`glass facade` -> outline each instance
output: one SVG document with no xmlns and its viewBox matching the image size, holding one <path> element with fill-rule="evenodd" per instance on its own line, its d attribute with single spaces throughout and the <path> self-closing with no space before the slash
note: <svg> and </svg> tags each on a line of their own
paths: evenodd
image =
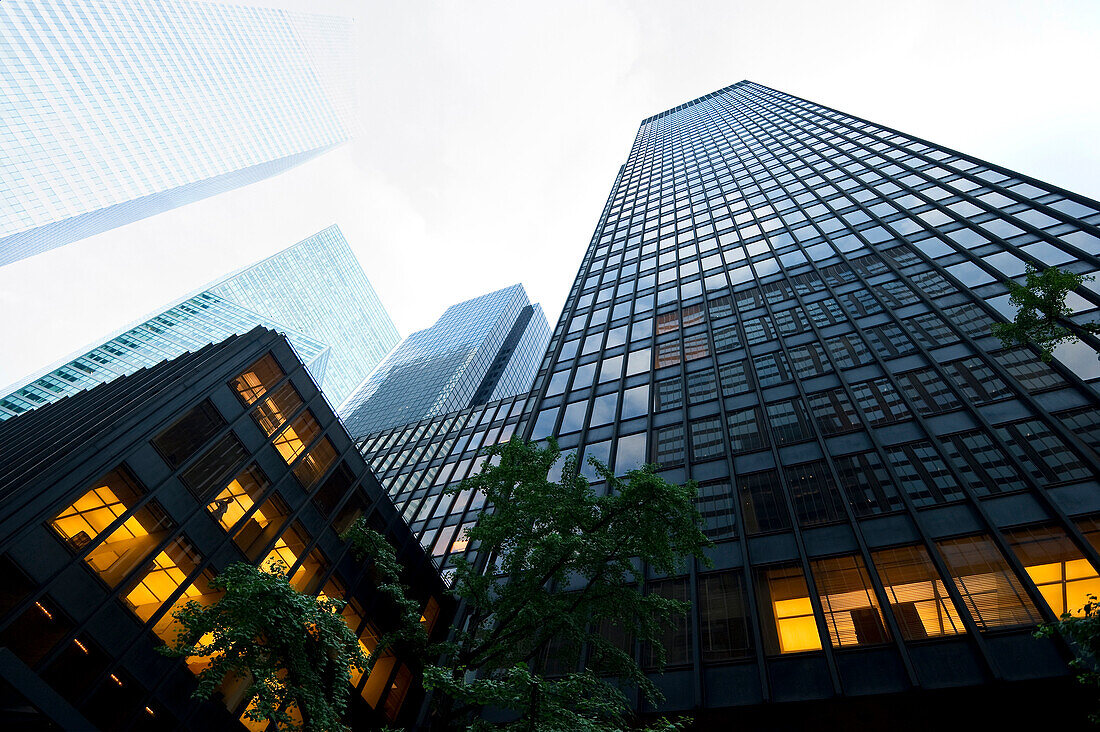
<svg viewBox="0 0 1100 732">
<path fill-rule="evenodd" d="M 541 308 L 530 304 L 522 285 L 517 284 L 449 307 L 432 327 L 411 334 L 390 353 L 370 376 L 337 410 L 351 434 L 357 439 L 381 430 L 462 409 L 476 403 L 528 392 L 549 339 L 549 328 Z"/>
<path fill-rule="evenodd" d="M 1100 273 L 1100 204 L 916 138 L 750 82 L 742 82 L 645 120 L 613 187 L 535 382 L 525 434 L 537 440 L 556 434 L 562 449 L 597 456 L 622 473 L 646 460 L 674 482 L 696 479 L 707 534 L 716 542 L 713 573 L 691 565 L 685 590 L 697 605 L 669 648 L 691 674 L 666 674 L 667 710 L 777 699 L 808 699 L 936 686 L 953 673 L 952 685 L 983 684 L 987 678 L 1066 677 L 1064 662 L 1045 660 L 1029 630 L 1064 611 L 1079 612 L 1086 593 L 1097 586 L 1096 517 L 1100 510 L 1100 369 L 1095 338 L 1060 347 L 1048 365 L 1030 348 L 1003 349 L 989 326 L 1011 316 L 1004 280 L 1053 265 L 1085 275 Z M 1097 321 L 1100 287 L 1093 281 L 1069 296 L 1076 323 Z M 656 578 L 650 591 L 669 592 L 670 579 Z M 726 693 L 736 677 L 750 686 Z"/>
<path fill-rule="evenodd" d="M 334 226 L 258 263 L 211 284 L 202 291 L 46 371 L 14 384 L 0 401 L 0 421 L 102 383 L 261 325 L 285 334 L 334 405 L 363 379 L 398 340 L 396 329 L 338 228 Z"/>
<path fill-rule="evenodd" d="M 0 192 L 0 266 L 280 172 L 346 140 L 355 99 L 346 78 L 353 54 L 353 28 L 347 19 L 272 9 L 172 0 L 7 0 L 0 7 L 0 90 L 5 125 L 0 130 L 0 149 L 4 150 L 4 190 Z"/>
</svg>

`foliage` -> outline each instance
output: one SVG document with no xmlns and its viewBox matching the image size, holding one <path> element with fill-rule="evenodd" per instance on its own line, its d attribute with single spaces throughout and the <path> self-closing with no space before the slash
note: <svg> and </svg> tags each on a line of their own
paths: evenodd
<svg viewBox="0 0 1100 732">
<path fill-rule="evenodd" d="M 710 544 L 700 529 L 700 516 L 694 505 L 696 485 L 674 486 L 656 474 L 654 465 L 631 471 L 623 481 L 594 459 L 589 462 L 608 488 L 604 496 L 595 492 L 581 473 L 575 455 L 564 458 L 559 481 L 547 477 L 561 455 L 553 441 L 546 449 L 517 439 L 489 448 L 484 470 L 448 492 L 479 491 L 489 507 L 467 535 L 493 563 L 495 574 L 461 558 L 456 561 L 455 590 L 470 610 L 445 663 L 425 670 L 425 685 L 444 698 L 436 711 L 435 725 L 445 728 L 461 727 L 483 705 L 512 710 L 520 719 L 497 728 L 539 730 L 602 730 L 626 728 L 629 705 L 624 689 L 637 689 L 650 703 L 660 702 L 661 694 L 634 660 L 632 643 L 618 644 L 598 628 L 615 628 L 633 639 L 651 644 L 659 666 L 664 664 L 663 630 L 673 616 L 687 613 L 689 603 L 638 592 L 647 566 L 662 574 L 676 574 L 690 556 L 708 563 L 702 550 Z M 577 652 L 584 646 L 590 650 L 588 670 L 546 680 L 532 669 L 556 651 Z M 473 729 L 486 728 L 490 723 L 477 719 Z M 678 723 L 662 721 L 663 729 L 676 729 Z M 615 685 L 599 676 L 615 677 Z"/>
<path fill-rule="evenodd" d="M 1039 348 L 1042 361 L 1051 362 L 1053 349 L 1064 342 L 1073 340 L 1078 336 L 1063 324 L 1072 312 L 1066 301 L 1066 295 L 1094 277 L 1085 276 L 1051 267 L 1041 272 L 1029 264 L 1024 285 L 1011 280 L 1005 283 L 1009 291 L 1010 302 L 1019 309 L 1012 323 L 995 323 L 991 329 L 1005 347 L 1032 344 Z M 1100 324 L 1077 324 L 1082 331 L 1095 334 L 1100 333 Z"/>
<path fill-rule="evenodd" d="M 1057 634 L 1063 637 L 1073 646 L 1076 656 L 1070 663 L 1079 672 L 1077 678 L 1080 683 L 1100 691 L 1100 603 L 1095 595 L 1088 595 L 1081 616 L 1075 617 L 1065 613 L 1059 621 L 1044 624 L 1034 633 L 1038 637 L 1049 637 Z M 1094 724 L 1100 724 L 1100 711 L 1089 716 Z"/>
<path fill-rule="evenodd" d="M 353 557 L 358 561 L 370 560 L 378 581 L 378 590 L 392 601 L 399 614 L 399 619 L 395 629 L 382 636 L 368 661 L 367 669 L 372 668 L 376 659 L 390 647 L 399 644 L 407 651 L 419 656 L 428 652 L 428 639 L 426 631 L 420 621 L 421 615 L 419 602 L 409 596 L 409 589 L 400 579 L 401 566 L 397 559 L 394 549 L 381 533 L 368 527 L 364 517 L 361 517 L 340 536 L 348 543 Z"/>
<path fill-rule="evenodd" d="M 206 606 L 190 601 L 174 613 L 181 626 L 175 647 L 160 647 L 160 652 L 173 657 L 210 656 L 209 666 L 201 672 L 194 698 L 209 698 L 226 677 L 251 680 L 245 697 L 255 699 L 246 715 L 257 721 L 269 720 L 286 729 L 325 732 L 345 729 L 341 720 L 347 705 L 351 667 L 363 670 L 367 662 L 356 637 L 339 613 L 344 604 L 332 599 L 315 597 L 298 592 L 289 582 L 285 566 L 275 560 L 264 570 L 245 563 L 232 564 L 210 583 L 212 588 L 224 593 L 216 603 Z M 301 725 L 293 718 L 295 709 L 301 714 Z"/>
</svg>

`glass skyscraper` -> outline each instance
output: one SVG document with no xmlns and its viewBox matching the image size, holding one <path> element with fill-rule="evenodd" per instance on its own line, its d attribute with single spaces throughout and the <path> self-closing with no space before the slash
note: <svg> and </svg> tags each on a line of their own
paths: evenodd
<svg viewBox="0 0 1100 732">
<path fill-rule="evenodd" d="M 346 140 L 354 108 L 353 96 L 340 71 L 350 65 L 353 31 L 347 19 L 270 9 L 174 0 L 5 0 L 0 6 L 0 115 L 6 122 L 0 129 L 0 169 L 5 185 L 0 194 L 0 266 L 151 215 L 276 174 Z"/>
<path fill-rule="evenodd" d="M 373 373 L 338 410 L 349 432 L 357 439 L 377 431 L 464 408 L 473 404 L 523 393 L 529 389 L 549 338 L 549 327 L 540 306 L 530 304 L 522 286 L 518 284 L 451 306 L 430 328 L 413 333 L 388 355 Z"/>
<path fill-rule="evenodd" d="M 260 325 L 285 334 L 332 404 L 339 404 L 398 341 L 397 331 L 338 228 L 333 226 L 249 267 L 220 280 L 94 346 L 7 388 L 0 402 L 0 421 L 99 384 L 249 330 Z"/>
<path fill-rule="evenodd" d="M 1048 365 L 1030 348 L 1004 349 L 989 328 L 1010 315 L 1004 280 L 1052 266 L 1087 275 L 1100 272 L 1100 204 L 994 164 L 754 83 L 742 82 L 644 120 L 611 191 L 537 378 L 524 434 L 539 439 L 557 434 L 561 448 L 608 462 L 618 474 L 650 461 L 671 481 L 696 480 L 714 566 L 691 565 L 682 577 L 653 577 L 642 591 L 693 600 L 692 613 L 667 629 L 668 671 L 657 681 L 668 697 L 662 712 L 692 712 L 701 726 L 739 719 L 766 727 L 856 728 L 876 715 L 893 729 L 927 729 L 936 725 L 1018 728 L 1065 712 L 1074 693 L 1064 645 L 1031 636 L 1036 624 L 1082 608 L 1087 594 L 1100 594 L 1100 385 L 1096 338 L 1062 347 Z M 1097 320 L 1100 291 L 1092 281 L 1069 297 L 1076 323 Z"/>
</svg>

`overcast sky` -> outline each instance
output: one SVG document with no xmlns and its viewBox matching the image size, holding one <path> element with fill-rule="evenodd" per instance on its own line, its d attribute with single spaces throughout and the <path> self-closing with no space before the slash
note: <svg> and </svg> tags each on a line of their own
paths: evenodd
<svg viewBox="0 0 1100 732">
<path fill-rule="evenodd" d="M 520 281 L 554 324 L 600 211 L 642 118 L 746 78 L 913 134 L 1100 199 L 1100 96 L 1095 93 L 1100 62 L 1100 2 L 944 2 L 940 3 L 742 2 L 374 2 L 359 0 L 257 0 L 253 4 L 355 16 L 360 43 L 357 70 L 363 129 L 357 140 L 278 177 L 169 212 L 0 268 L 0 384 L 11 383 L 226 273 L 279 250 L 333 223 L 339 224 L 403 336 L 431 324 L 449 304 Z"/>
</svg>

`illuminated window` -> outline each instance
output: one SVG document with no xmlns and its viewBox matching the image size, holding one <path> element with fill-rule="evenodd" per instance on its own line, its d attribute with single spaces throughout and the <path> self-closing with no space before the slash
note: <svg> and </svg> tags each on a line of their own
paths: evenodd
<svg viewBox="0 0 1100 732">
<path fill-rule="evenodd" d="M 814 615 L 808 589 L 801 569 L 795 566 L 758 569 L 757 582 L 757 595 L 766 651 L 770 656 L 804 651 L 820 650 L 822 646 L 821 639 Z"/>
<path fill-rule="evenodd" d="M 360 693 L 361 697 L 373 708 L 376 708 L 386 687 L 397 659 L 390 649 L 385 649 L 376 661 Z M 360 635 L 360 644 L 372 654 L 377 647 L 380 637 L 378 628 L 368 621 Z"/>
<path fill-rule="evenodd" d="M 337 455 L 334 447 L 327 437 L 323 437 L 318 442 L 293 469 L 294 474 L 302 486 L 307 490 L 311 489 L 316 482 L 320 479 L 336 459 Z"/>
<path fill-rule="evenodd" d="M 810 563 L 832 645 L 838 647 L 884 643 L 890 639 L 878 601 L 871 587 L 871 582 L 861 557 L 854 555 L 815 560 Z"/>
<path fill-rule="evenodd" d="M 424 628 L 426 633 L 430 635 L 440 614 L 440 606 L 438 601 L 433 597 L 429 597 L 424 609 L 420 622 Z"/>
<path fill-rule="evenodd" d="M 460 553 L 465 551 L 469 544 L 470 540 L 467 534 L 468 530 L 472 529 L 476 524 L 476 522 L 469 522 L 461 526 L 451 547 L 451 553 Z"/>
<path fill-rule="evenodd" d="M 270 541 L 277 535 L 288 515 L 289 510 L 284 501 L 277 495 L 273 494 L 242 524 L 233 537 L 234 542 L 251 561 L 256 561 Z"/>
<path fill-rule="evenodd" d="M 167 643 L 175 643 L 181 626 L 174 616 L 177 611 L 190 601 L 206 606 L 212 605 L 219 600 L 223 593 L 212 590 L 209 584 L 214 575 L 206 568 L 184 590 L 172 605 L 164 612 L 151 629 L 156 635 Z M 187 667 L 196 675 L 202 672 L 210 663 L 210 656 L 192 656 L 185 659 Z M 214 638 L 208 633 L 199 640 L 203 643 L 208 643 Z M 144 619 L 145 610 L 135 607 L 135 612 Z"/>
<path fill-rule="evenodd" d="M 321 430 L 311 412 L 307 410 L 300 415 L 275 438 L 273 443 L 288 465 L 292 463 L 304 451 L 306 447 Z"/>
<path fill-rule="evenodd" d="M 1004 532 L 1008 542 L 1028 574 L 1056 616 L 1067 614 L 1082 616 L 1088 595 L 1100 596 L 1100 578 L 1096 570 L 1082 554 L 1061 528 L 1051 525 L 1023 528 Z"/>
<path fill-rule="evenodd" d="M 265 569 L 273 563 L 281 563 L 288 573 L 303 555 L 306 547 L 312 539 L 299 522 L 295 523 L 280 535 L 272 549 L 259 565 Z M 290 584 L 301 592 L 310 592 L 327 564 L 319 550 L 313 550 L 290 575 Z"/>
<path fill-rule="evenodd" d="M 261 402 L 252 412 L 252 417 L 265 433 L 269 437 L 286 422 L 290 414 L 294 413 L 304 403 L 293 384 L 288 381 L 273 394 Z"/>
<path fill-rule="evenodd" d="M 246 405 L 252 404 L 270 389 L 272 385 L 278 382 L 285 375 L 270 352 L 254 363 L 243 373 L 232 380 L 229 384 Z"/>
<path fill-rule="evenodd" d="M 183 537 L 177 537 L 158 553 L 125 593 L 124 598 L 127 605 L 143 620 L 148 621 L 173 592 L 177 590 L 197 568 L 201 564 L 202 558 L 190 543 Z M 187 590 L 194 597 L 200 597 L 204 592 L 191 583 Z"/>
<path fill-rule="evenodd" d="M 395 675 L 384 703 L 384 709 L 387 719 L 392 722 L 397 718 L 406 696 L 412 684 L 413 675 L 411 671 L 406 665 L 402 664 Z"/>
<path fill-rule="evenodd" d="M 979 535 L 939 541 L 937 545 L 968 610 L 979 628 L 985 630 L 1000 627 L 1039 623 L 1042 617 L 1027 595 L 1022 585 L 989 537 Z"/>
<path fill-rule="evenodd" d="M 890 606 L 902 636 L 906 640 L 921 640 L 926 638 L 957 634 L 965 631 L 956 608 L 924 547 L 919 545 L 879 550 L 872 553 L 872 560 L 882 580 Z"/>
<path fill-rule="evenodd" d="M 102 532 L 136 503 L 142 493 L 135 480 L 120 468 L 109 473 L 79 499 L 60 513 L 51 523 L 52 527 L 67 540 L 72 547 L 79 551 L 91 545 L 95 545 L 84 559 L 109 586 L 116 586 L 129 571 L 140 564 L 174 525 L 172 521 L 155 501 L 150 501 L 136 511 L 104 539 L 99 541 Z"/>
<path fill-rule="evenodd" d="M 266 478 L 254 463 L 249 466 L 232 480 L 206 507 L 211 516 L 226 530 L 231 530 L 254 505 L 256 500 L 269 484 Z"/>
</svg>

